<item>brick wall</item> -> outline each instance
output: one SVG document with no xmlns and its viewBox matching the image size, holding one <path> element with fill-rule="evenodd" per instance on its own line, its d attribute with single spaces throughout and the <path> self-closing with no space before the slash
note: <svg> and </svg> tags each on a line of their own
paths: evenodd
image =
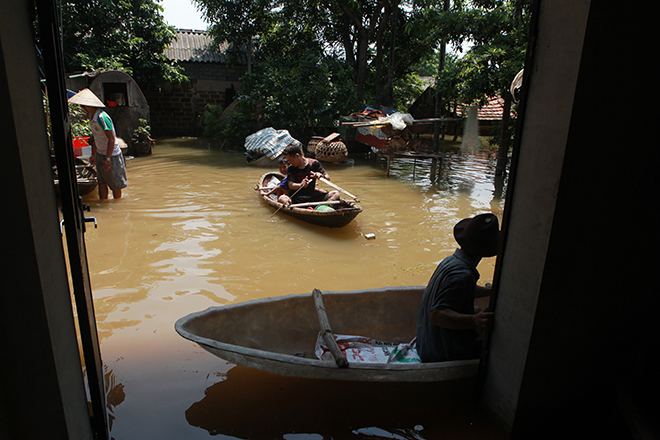
<svg viewBox="0 0 660 440">
<path fill-rule="evenodd" d="M 159 90 L 151 90 L 144 93 L 150 107 L 152 137 L 172 137 L 203 136 L 204 132 L 203 121 L 205 108 L 207 104 L 226 106 L 230 103 L 236 90 L 240 88 L 239 78 L 246 72 L 245 67 L 229 67 L 216 63 L 183 63 L 185 74 L 189 77 L 190 81 L 179 86 L 170 85 Z"/>
<path fill-rule="evenodd" d="M 176 86 L 158 91 L 150 92 L 145 94 L 150 106 L 152 136 L 157 137 L 171 137 L 200 136 L 204 135 L 203 122 L 203 114 L 207 103 L 214 104 L 225 103 L 225 92 L 199 92 L 188 84 L 181 86 Z"/>
</svg>

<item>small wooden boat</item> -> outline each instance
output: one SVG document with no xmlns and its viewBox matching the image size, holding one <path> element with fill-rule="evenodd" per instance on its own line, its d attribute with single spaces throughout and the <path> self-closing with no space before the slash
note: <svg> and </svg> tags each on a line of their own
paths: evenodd
<svg viewBox="0 0 660 440">
<path fill-rule="evenodd" d="M 98 181 L 95 169 L 88 161 L 80 158 L 75 158 L 75 166 L 78 191 L 79 195 L 85 195 L 93 191 L 98 185 Z M 54 157 L 51 157 L 53 179 L 56 191 L 59 196 L 59 182 L 57 168 L 55 164 L 54 166 L 55 161 Z"/>
<path fill-rule="evenodd" d="M 286 206 L 282 204 L 270 197 L 266 196 L 260 190 L 260 195 L 264 201 L 276 209 L 280 212 L 309 223 L 325 227 L 336 228 L 345 226 L 351 222 L 363 209 L 357 204 L 343 199 L 336 202 L 328 202 L 321 204 L 331 206 L 333 210 L 317 210 L 312 208 L 319 205 L 319 202 L 306 204 L 297 204 Z M 270 172 L 261 176 L 258 184 L 258 188 L 262 188 L 267 187 L 269 182 L 275 177 L 280 181 L 285 177 L 281 174 L 276 172 Z"/>
<path fill-rule="evenodd" d="M 260 299 L 221 307 L 215 307 L 180 318 L 175 325 L 176 331 L 183 337 L 196 343 L 209 352 L 227 361 L 244 366 L 286 376 L 356 381 L 431 382 L 453 380 L 477 376 L 479 360 L 454 361 L 433 363 L 375 363 L 349 362 L 341 367 L 341 357 L 335 356 L 335 360 L 320 360 L 313 352 L 320 331 L 325 339 L 328 334 L 358 335 L 377 340 L 398 343 L 408 343 L 415 337 L 418 309 L 425 286 L 391 287 L 359 291 L 312 293 Z"/>
</svg>

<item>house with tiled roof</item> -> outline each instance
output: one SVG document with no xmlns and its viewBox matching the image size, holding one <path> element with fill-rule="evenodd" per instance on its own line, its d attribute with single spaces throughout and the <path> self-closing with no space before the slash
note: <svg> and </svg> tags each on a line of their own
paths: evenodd
<svg viewBox="0 0 660 440">
<path fill-rule="evenodd" d="M 191 136 L 201 136 L 203 132 L 203 116 L 207 104 L 227 106 L 232 102 L 236 92 L 240 87 L 240 78 L 247 72 L 247 64 L 245 60 L 241 60 L 237 63 L 230 62 L 226 55 L 226 46 L 214 50 L 209 32 L 198 30 L 176 29 L 176 38 L 164 52 L 167 57 L 182 66 L 189 80 L 181 85 L 164 84 L 156 91 L 150 91 L 147 96 L 151 109 L 151 125 L 153 134 L 160 137 Z"/>
<path fill-rule="evenodd" d="M 501 96 L 489 97 L 486 104 L 478 106 L 478 117 L 479 121 L 498 121 L 502 120 L 504 109 L 504 100 Z M 462 107 L 459 111 L 459 115 L 467 117 L 467 107 Z M 511 118 L 516 117 L 515 111 L 511 110 Z"/>
<path fill-rule="evenodd" d="M 478 115 L 480 136 L 492 135 L 491 129 L 494 124 L 502 120 L 502 116 L 504 111 L 504 100 L 501 96 L 489 97 L 486 104 L 478 105 Z M 426 80 L 431 84 L 410 107 L 408 111 L 415 119 L 425 119 L 435 117 L 435 102 L 432 78 Z M 467 118 L 468 104 L 459 104 L 452 106 L 454 110 L 451 115 L 444 115 L 444 117 L 450 117 Z M 447 134 L 453 134 L 453 124 L 449 124 Z M 515 111 L 512 108 L 511 117 L 516 117 Z"/>
</svg>

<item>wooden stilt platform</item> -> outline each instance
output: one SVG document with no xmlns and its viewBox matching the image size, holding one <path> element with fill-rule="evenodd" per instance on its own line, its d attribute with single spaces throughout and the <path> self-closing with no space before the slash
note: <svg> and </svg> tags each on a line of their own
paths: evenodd
<svg viewBox="0 0 660 440">
<path fill-rule="evenodd" d="M 415 178 L 415 171 L 418 159 L 432 159 L 431 170 L 431 180 L 435 179 L 436 166 L 440 166 L 444 157 L 444 154 L 432 153 L 420 153 L 407 151 L 395 152 L 378 152 L 377 155 L 387 158 L 387 177 L 389 177 L 391 160 L 397 158 L 414 159 L 413 170 L 413 181 Z"/>
</svg>

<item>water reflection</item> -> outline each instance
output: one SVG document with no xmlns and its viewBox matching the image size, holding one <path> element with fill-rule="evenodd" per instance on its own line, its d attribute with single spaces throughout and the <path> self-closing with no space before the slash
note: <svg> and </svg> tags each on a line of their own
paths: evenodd
<svg viewBox="0 0 660 440">
<path fill-rule="evenodd" d="M 480 438 L 505 439 L 504 435 L 487 422 L 483 415 L 472 404 L 473 381 L 462 381 L 451 383 L 418 384 L 354 382 L 341 382 L 283 377 L 236 366 L 227 372 L 227 379 L 206 389 L 204 397 L 186 410 L 186 420 L 192 425 L 203 429 L 212 435 L 221 435 L 244 439 L 275 439 L 279 438 L 308 439 L 404 439 L 427 440 L 445 438 Z M 451 437 L 460 431 L 464 437 Z"/>
<path fill-rule="evenodd" d="M 354 434 L 358 434 L 364 438 L 379 439 L 408 440 L 425 440 L 419 433 L 424 429 L 421 425 L 417 425 L 414 429 L 396 429 L 392 432 L 376 427 L 363 428 L 353 431 Z"/>
<path fill-rule="evenodd" d="M 104 377 L 106 393 L 106 401 L 108 417 L 109 430 L 112 430 L 113 423 L 115 419 L 114 409 L 123 402 L 126 396 L 124 392 L 124 385 L 116 382 L 116 378 L 113 371 L 106 365 Z"/>
<path fill-rule="evenodd" d="M 99 201 L 95 193 L 84 197 L 98 221 L 98 229 L 89 229 L 85 237 L 102 355 L 105 365 L 113 438 L 198 439 L 214 434 L 244 438 L 343 438 L 377 438 L 385 430 L 394 436 L 418 435 L 426 439 L 440 438 L 453 430 L 472 429 L 467 415 L 456 412 L 461 393 L 443 388 L 435 391 L 453 396 L 450 402 L 436 401 L 428 385 L 343 384 L 278 377 L 227 364 L 174 333 L 173 324 L 179 317 L 210 307 L 266 297 L 322 290 L 352 290 L 426 284 L 438 262 L 455 250 L 452 228 L 459 219 L 487 211 L 500 215 L 507 182 L 498 187 L 494 183 L 494 155 L 449 156 L 433 181 L 429 167 L 418 163 L 412 179 L 412 164 L 394 159 L 387 179 L 384 161 L 357 158 L 354 167 L 328 169 L 333 181 L 361 199 L 364 212 L 341 230 L 317 227 L 277 213 L 262 202 L 253 189 L 264 170 L 245 166 L 243 154 L 210 151 L 194 141 L 160 141 L 152 156 L 128 160 L 129 185 L 120 201 Z M 482 283 L 492 281 L 495 259 L 484 259 L 479 268 Z M 376 234 L 372 241 L 363 236 L 368 233 Z M 429 406 L 414 402 L 419 398 Z"/>
</svg>

